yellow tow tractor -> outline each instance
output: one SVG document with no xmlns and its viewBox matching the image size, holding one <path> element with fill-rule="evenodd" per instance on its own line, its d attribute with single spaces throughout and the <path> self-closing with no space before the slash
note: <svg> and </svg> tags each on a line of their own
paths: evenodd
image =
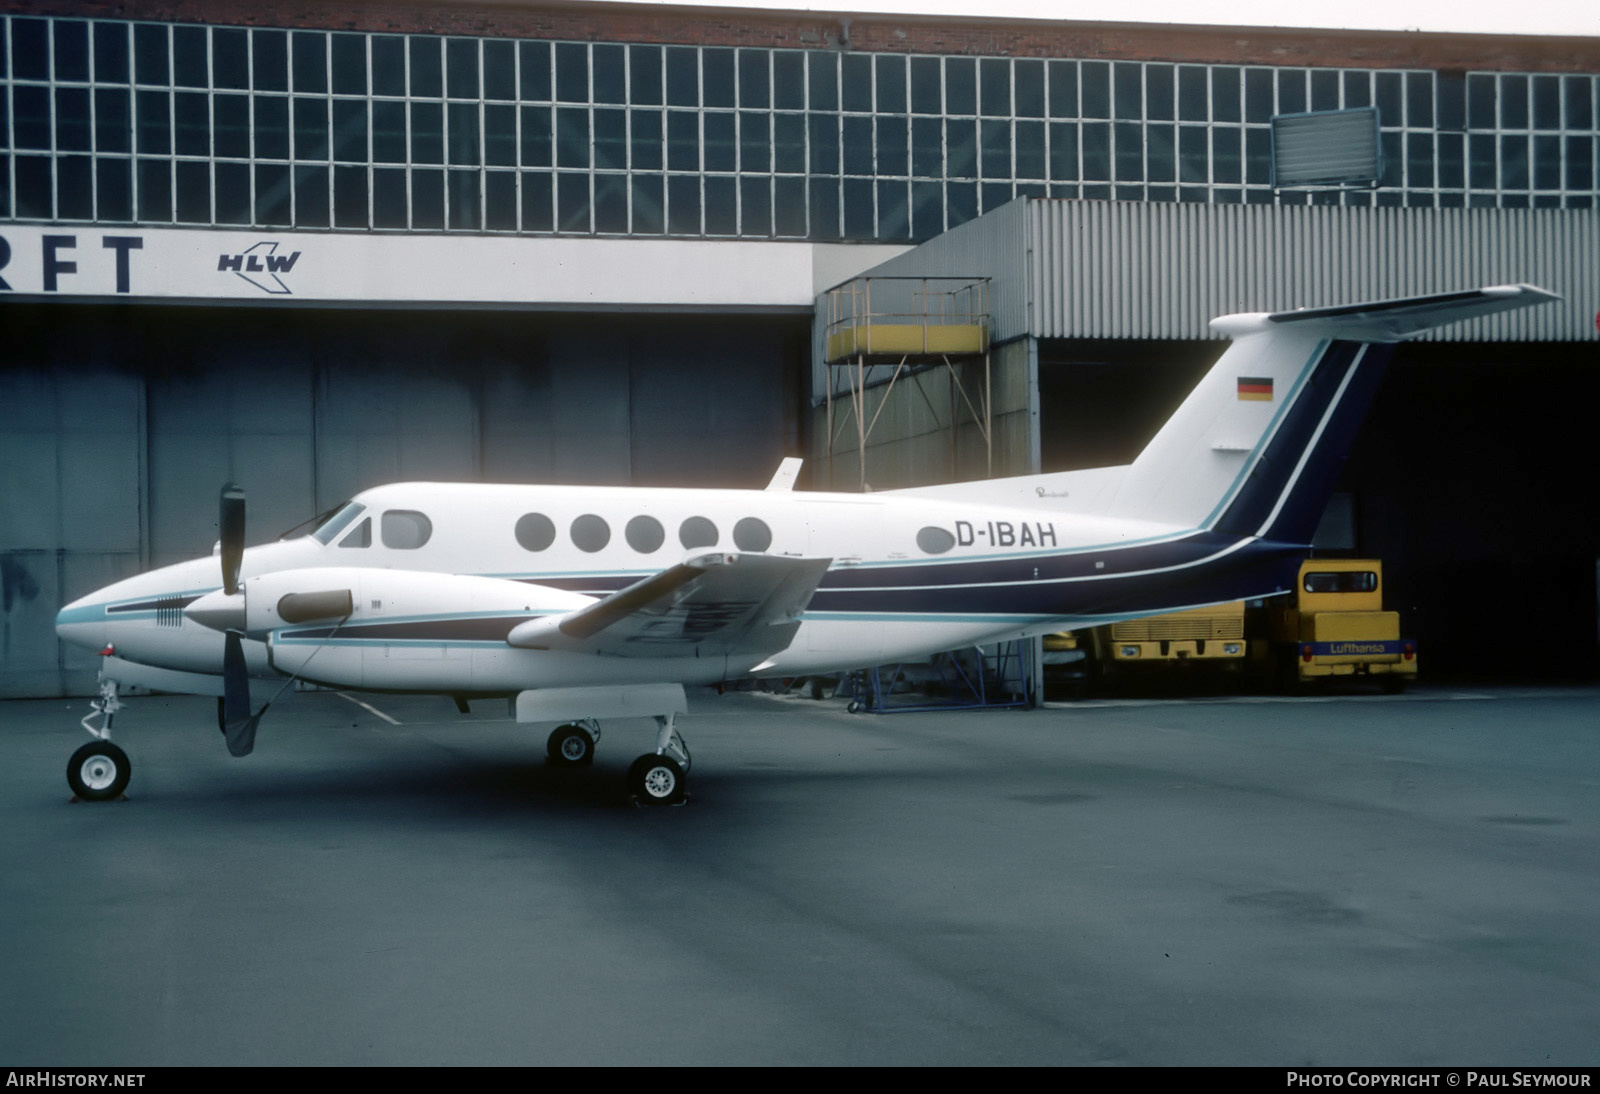
<svg viewBox="0 0 1600 1094">
<path fill-rule="evenodd" d="M 1260 666 L 1271 671 L 1280 686 L 1291 687 L 1314 680 L 1357 677 L 1374 678 L 1390 691 L 1402 691 L 1418 670 L 1415 641 L 1401 636 L 1399 613 L 1383 610 L 1382 562 L 1370 559 L 1309 559 L 1301 564 L 1294 600 L 1272 599 L 1252 615 L 1250 656 Z"/>
</svg>

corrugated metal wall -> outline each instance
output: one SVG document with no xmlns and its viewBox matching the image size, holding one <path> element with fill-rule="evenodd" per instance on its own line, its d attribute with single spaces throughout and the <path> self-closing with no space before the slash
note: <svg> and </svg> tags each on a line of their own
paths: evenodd
<svg viewBox="0 0 1600 1094">
<path fill-rule="evenodd" d="M 1449 341 L 1593 341 L 1600 298 L 1600 212 L 1593 210 L 1423 209 L 1244 206 L 1028 200 L 1028 291 L 1032 312 L 1025 331 L 1041 338 L 1211 338 L 1206 322 L 1220 314 L 1345 303 L 1516 282 L 1534 283 L 1564 296 L 1562 303 L 1453 326 L 1429 337 Z"/>
<path fill-rule="evenodd" d="M 1177 204 L 1027 199 L 1019 199 L 865 272 L 862 277 L 989 277 L 992 339 L 1001 348 L 1017 340 L 1214 339 L 1207 323 L 1222 314 L 1357 302 L 1517 282 L 1535 283 L 1564 297 L 1559 303 L 1444 328 L 1427 336 L 1431 340 L 1461 342 L 1594 342 L 1600 299 L 1600 210 L 1408 209 Z M 896 462 L 894 454 L 927 431 L 892 412 L 878 422 L 868 451 L 869 479 L 882 487 L 939 477 L 939 461 Z M 813 406 L 821 402 L 829 378 L 822 360 L 827 294 L 818 297 L 813 344 Z M 813 437 L 814 482 L 828 481 L 826 433 Z M 833 482 L 850 483 L 859 472 L 848 442 L 834 450 L 851 469 L 833 468 Z M 1006 457 L 997 473 L 1024 473 L 1027 461 Z M 944 473 L 953 480 L 972 476 L 965 468 Z M 836 393 L 846 390 L 842 377 L 834 377 Z M 1007 366 L 997 374 L 1014 379 Z"/>
<path fill-rule="evenodd" d="M 865 276 L 991 276 L 994 338 L 1213 338 L 1207 322 L 1220 314 L 1346 303 L 1515 282 L 1534 283 L 1564 296 L 1562 303 L 1446 328 L 1428 337 L 1448 341 L 1596 341 L 1595 315 L 1600 306 L 1600 210 L 1354 208 L 1044 200 L 1022 198 L 866 272 Z"/>
<path fill-rule="evenodd" d="M 863 277 L 992 277 L 990 300 L 993 336 L 998 342 L 1017 337 L 1027 331 L 1027 295 L 1024 291 L 1031 201 L 1017 199 L 982 217 L 963 224 L 856 276 Z M 813 344 L 818 370 L 816 392 L 821 395 L 822 328 L 828 322 L 828 294 L 826 290 L 815 299 L 817 336 Z"/>
</svg>

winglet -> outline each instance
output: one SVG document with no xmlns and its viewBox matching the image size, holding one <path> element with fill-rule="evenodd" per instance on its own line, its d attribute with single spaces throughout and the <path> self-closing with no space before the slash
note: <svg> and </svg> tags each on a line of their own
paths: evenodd
<svg viewBox="0 0 1600 1094">
<path fill-rule="evenodd" d="M 781 462 L 772 479 L 765 489 L 769 491 L 776 491 L 783 492 L 792 491 L 803 462 L 803 458 L 793 457 L 786 457 Z"/>
</svg>

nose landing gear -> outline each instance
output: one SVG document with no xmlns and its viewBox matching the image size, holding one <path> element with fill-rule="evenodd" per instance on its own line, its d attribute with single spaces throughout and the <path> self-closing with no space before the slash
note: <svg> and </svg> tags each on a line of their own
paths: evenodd
<svg viewBox="0 0 1600 1094">
<path fill-rule="evenodd" d="M 131 763 L 125 751 L 110 741 L 110 729 L 115 714 L 121 707 L 117 681 L 102 678 L 99 698 L 91 701 L 92 712 L 81 720 L 83 727 L 95 739 L 75 750 L 67 766 L 67 778 L 75 800 L 100 801 L 116 800 L 122 797 L 131 777 Z M 97 717 L 104 719 L 98 728 L 92 724 Z"/>
</svg>

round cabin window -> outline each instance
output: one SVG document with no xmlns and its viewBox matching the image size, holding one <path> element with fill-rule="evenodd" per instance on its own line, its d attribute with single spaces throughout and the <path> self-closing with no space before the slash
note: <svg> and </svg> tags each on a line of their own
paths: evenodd
<svg viewBox="0 0 1600 1094">
<path fill-rule="evenodd" d="M 746 517 L 737 522 L 733 531 L 734 544 L 742 551 L 757 552 L 764 552 L 771 546 L 772 534 L 767 524 L 758 518 Z"/>
<path fill-rule="evenodd" d="M 715 546 L 719 539 L 718 529 L 712 521 L 703 517 L 696 516 L 685 519 L 680 527 L 679 534 L 680 543 L 687 549 Z"/>
<path fill-rule="evenodd" d="M 520 517 L 515 526 L 515 535 L 518 542 L 525 550 L 536 552 L 546 550 L 552 545 L 556 536 L 556 529 L 552 520 L 542 513 L 530 513 Z"/>
<path fill-rule="evenodd" d="M 665 538 L 665 532 L 660 522 L 653 517 L 642 515 L 630 519 L 625 528 L 625 539 L 631 548 L 640 553 L 653 553 L 661 547 Z"/>
<path fill-rule="evenodd" d="M 593 514 L 586 514 L 574 519 L 570 531 L 572 542 L 581 550 L 591 553 L 600 551 L 609 543 L 611 532 L 608 524 L 603 518 Z"/>
</svg>

